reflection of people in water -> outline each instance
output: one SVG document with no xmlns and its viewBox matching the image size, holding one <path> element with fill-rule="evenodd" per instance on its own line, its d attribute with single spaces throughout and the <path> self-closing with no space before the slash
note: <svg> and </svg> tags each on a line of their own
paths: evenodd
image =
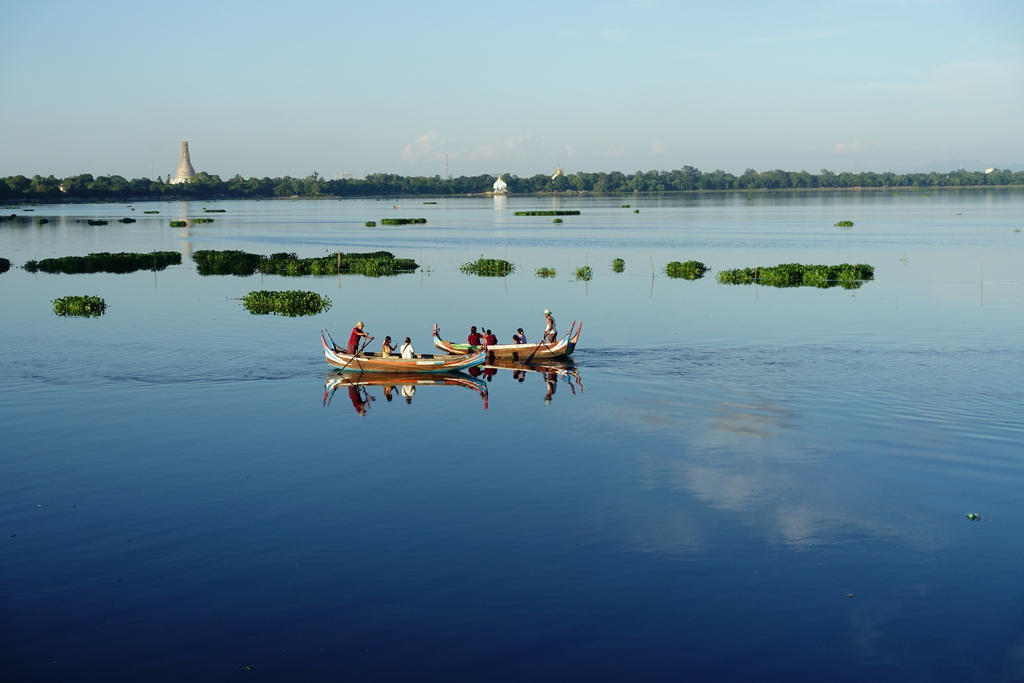
<svg viewBox="0 0 1024 683">
<path fill-rule="evenodd" d="M 526 370 L 515 370 L 512 374 L 513 378 L 519 380 L 517 381 L 521 383 L 525 381 L 526 375 Z"/>
<path fill-rule="evenodd" d="M 392 385 L 384 385 L 383 390 L 386 401 L 391 402 L 393 399 L 392 393 L 393 393 L 395 387 Z"/>
<path fill-rule="evenodd" d="M 485 378 L 488 382 L 492 381 L 493 376 L 497 373 L 497 369 L 492 367 L 485 367 L 482 372 Z"/>
<path fill-rule="evenodd" d="M 401 393 L 405 398 L 407 404 L 411 404 L 412 399 L 415 393 L 416 389 L 415 385 L 408 384 L 401 387 Z"/>
<path fill-rule="evenodd" d="M 358 387 L 354 385 L 349 385 L 348 389 L 350 399 L 355 409 L 360 416 L 364 417 L 369 406 L 369 401 L 365 398 L 363 396 Z"/>
<path fill-rule="evenodd" d="M 552 370 L 545 375 L 545 381 L 547 385 L 547 392 L 544 399 L 546 405 L 550 403 L 556 391 L 558 376 L 556 371 Z"/>
<path fill-rule="evenodd" d="M 475 378 L 479 377 L 481 373 L 479 366 L 473 366 L 468 369 L 468 373 Z"/>
</svg>

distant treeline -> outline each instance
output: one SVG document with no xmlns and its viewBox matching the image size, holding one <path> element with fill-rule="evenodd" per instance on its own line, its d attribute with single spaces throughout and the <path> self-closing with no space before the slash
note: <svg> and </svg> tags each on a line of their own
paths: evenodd
<svg viewBox="0 0 1024 683">
<path fill-rule="evenodd" d="M 239 174 L 225 181 L 218 176 L 200 172 L 188 184 L 169 184 L 161 178 L 128 180 L 120 176 L 95 176 L 84 174 L 61 179 L 53 176 L 13 176 L 0 179 L 0 202 L 80 200 L 259 198 L 337 196 L 460 195 L 489 192 L 496 178 L 488 175 L 451 178 L 399 175 L 379 173 L 369 175 L 364 179 L 327 180 L 315 172 L 306 178 L 242 178 Z M 818 174 L 777 170 L 762 172 L 749 169 L 739 176 L 719 170 L 707 173 L 686 165 L 680 170 L 639 172 L 629 175 L 621 173 L 575 173 L 553 179 L 543 174 L 523 178 L 513 175 L 504 177 L 509 192 L 519 194 L 569 192 L 615 193 L 719 190 L 760 190 L 913 187 L 927 188 L 1014 185 L 1024 185 L 1024 173 L 998 169 L 990 173 L 962 171 L 946 173 L 833 173 L 824 169 Z"/>
</svg>

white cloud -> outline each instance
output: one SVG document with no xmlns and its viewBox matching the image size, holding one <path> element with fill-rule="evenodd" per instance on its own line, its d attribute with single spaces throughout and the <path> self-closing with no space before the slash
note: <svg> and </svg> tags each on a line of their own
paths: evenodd
<svg viewBox="0 0 1024 683">
<path fill-rule="evenodd" d="M 662 140 L 658 139 L 653 144 L 651 151 L 651 155 L 667 155 L 668 153 L 667 149 Z"/>
<path fill-rule="evenodd" d="M 864 143 L 857 141 L 846 143 L 838 143 L 833 150 L 837 153 L 849 153 L 862 151 L 864 148 Z"/>
<path fill-rule="evenodd" d="M 613 157 L 623 156 L 627 153 L 624 145 L 620 145 L 620 146 L 612 150 L 608 150 L 605 154 L 606 156 Z"/>
<path fill-rule="evenodd" d="M 574 157 L 579 149 L 575 148 L 574 148 L 568 145 L 565 145 L 565 149 L 569 157 Z"/>
<path fill-rule="evenodd" d="M 415 162 L 423 159 L 427 157 L 445 141 L 441 138 L 437 132 L 431 132 L 418 137 L 412 142 L 405 146 L 401 154 L 401 160 L 405 162 Z"/>
<path fill-rule="evenodd" d="M 515 153 L 520 153 L 524 144 L 531 139 L 531 134 L 521 137 L 514 137 L 498 138 L 493 142 L 485 145 L 470 153 L 470 157 L 476 159 L 491 159 Z"/>
</svg>

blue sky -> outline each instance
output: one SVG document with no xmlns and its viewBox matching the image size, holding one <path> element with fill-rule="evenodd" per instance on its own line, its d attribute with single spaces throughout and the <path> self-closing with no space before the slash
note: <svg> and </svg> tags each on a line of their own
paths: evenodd
<svg viewBox="0 0 1024 683">
<path fill-rule="evenodd" d="M 356 173 L 443 174 L 446 153 L 453 174 L 552 172 L 559 163 L 568 171 L 667 170 L 690 165 L 706 170 L 905 170 L 945 159 L 975 159 L 1000 167 L 1024 162 L 1024 4 L 1018 0 L 834 0 L 830 2 L 475 2 L 180 2 L 11 1 L 0 3 L 5 48 L 0 69 L 0 174 L 118 173 L 130 178 L 174 172 L 181 138 L 189 138 L 195 168 L 228 177 Z"/>
</svg>

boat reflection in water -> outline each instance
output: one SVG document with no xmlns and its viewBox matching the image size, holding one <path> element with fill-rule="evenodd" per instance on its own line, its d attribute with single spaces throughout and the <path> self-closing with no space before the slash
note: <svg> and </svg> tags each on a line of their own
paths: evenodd
<svg viewBox="0 0 1024 683">
<path fill-rule="evenodd" d="M 514 379 L 521 383 L 525 381 L 528 373 L 538 373 L 543 376 L 546 387 L 545 403 L 550 403 L 557 389 L 558 382 L 563 381 L 569 388 L 573 395 L 577 394 L 576 387 L 582 393 L 584 389 L 578 369 L 571 360 L 561 361 L 549 361 L 541 363 L 524 363 L 497 358 L 493 358 L 486 362 L 483 366 L 471 368 L 467 371 L 474 377 L 482 377 L 490 382 L 499 369 L 504 370 L 510 370 Z"/>
<path fill-rule="evenodd" d="M 484 381 L 461 372 L 441 373 L 353 373 L 332 372 L 327 373 L 323 401 L 324 406 L 329 405 L 337 390 L 346 389 L 354 409 L 363 418 L 377 397 L 370 392 L 370 387 L 382 387 L 383 397 L 386 402 L 392 402 L 396 395 L 410 405 L 417 389 L 424 386 L 460 386 L 476 391 L 482 396 L 485 410 L 488 404 L 488 387 Z"/>
</svg>

